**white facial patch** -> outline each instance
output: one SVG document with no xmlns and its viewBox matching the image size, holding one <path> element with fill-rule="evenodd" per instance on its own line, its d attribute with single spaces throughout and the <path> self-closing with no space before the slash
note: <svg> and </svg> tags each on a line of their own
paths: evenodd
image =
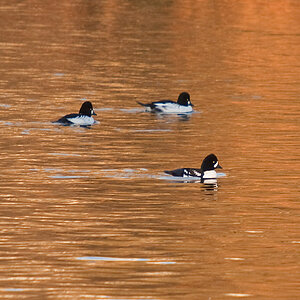
<svg viewBox="0 0 300 300">
<path fill-rule="evenodd" d="M 218 164 L 219 164 L 218 161 L 214 164 L 214 168 L 217 168 Z"/>
</svg>

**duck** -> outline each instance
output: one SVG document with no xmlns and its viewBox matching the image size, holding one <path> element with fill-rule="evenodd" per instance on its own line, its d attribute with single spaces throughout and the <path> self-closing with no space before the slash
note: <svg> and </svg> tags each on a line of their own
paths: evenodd
<svg viewBox="0 0 300 300">
<path fill-rule="evenodd" d="M 215 170 L 216 169 L 222 169 L 221 165 L 219 163 L 218 159 L 215 154 L 208 154 L 203 160 L 200 169 L 194 168 L 181 168 L 169 171 L 164 171 L 164 173 L 177 177 L 196 177 L 200 178 L 201 182 L 208 179 L 215 179 L 217 178 L 217 174 Z"/>
<path fill-rule="evenodd" d="M 66 125 L 73 125 L 88 126 L 92 125 L 96 122 L 92 116 L 97 114 L 94 111 L 92 103 L 89 101 L 85 101 L 82 105 L 79 111 L 79 113 L 74 113 L 68 114 L 62 117 L 58 120 L 53 123 L 60 123 Z"/>
<path fill-rule="evenodd" d="M 190 100 L 190 96 L 188 92 L 183 92 L 179 94 L 177 102 L 175 102 L 171 100 L 163 100 L 149 103 L 145 104 L 138 101 L 136 102 L 147 109 L 145 111 L 150 112 L 168 114 L 168 113 L 177 114 L 184 114 L 193 112 L 193 105 Z"/>
</svg>

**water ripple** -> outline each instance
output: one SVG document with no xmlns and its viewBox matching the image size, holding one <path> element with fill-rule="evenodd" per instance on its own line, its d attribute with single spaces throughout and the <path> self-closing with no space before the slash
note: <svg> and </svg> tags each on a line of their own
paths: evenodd
<svg viewBox="0 0 300 300">
<path fill-rule="evenodd" d="M 155 261 L 151 259 L 141 258 L 129 258 L 111 257 L 92 256 L 82 256 L 84 257 L 79 257 L 75 258 L 78 260 L 95 261 L 100 261 L 119 262 L 145 262 L 155 264 L 176 264 L 176 262 L 172 261 Z"/>
</svg>

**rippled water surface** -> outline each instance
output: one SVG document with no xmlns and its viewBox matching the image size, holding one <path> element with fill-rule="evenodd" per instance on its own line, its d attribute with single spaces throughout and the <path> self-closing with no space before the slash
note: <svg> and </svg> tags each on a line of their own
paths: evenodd
<svg viewBox="0 0 300 300">
<path fill-rule="evenodd" d="M 59 1 L 38 0 L 30 1 L 2 0 L 0 6 L 0 89 L 0 184 L 1 188 L 0 217 L 0 299 L 106 299 L 110 300 L 253 299 L 296 299 L 300 295 L 299 254 L 299 177 L 300 130 L 299 115 L 299 0 L 194 1 L 187 0 L 149 1 L 89 1 L 85 0 Z M 223 168 L 216 186 L 174 180 L 164 175 L 163 171 L 183 167 L 200 167 L 203 158 L 210 153 L 216 153 Z M 186 117 L 171 115 L 164 116 L 145 113 L 136 101 L 147 102 L 162 99 L 176 99 L 181 91 L 189 91 L 196 112 Z M 99 123 L 89 128 L 60 126 L 50 122 L 68 113 L 77 112 L 85 99 L 93 103 Z"/>
</svg>

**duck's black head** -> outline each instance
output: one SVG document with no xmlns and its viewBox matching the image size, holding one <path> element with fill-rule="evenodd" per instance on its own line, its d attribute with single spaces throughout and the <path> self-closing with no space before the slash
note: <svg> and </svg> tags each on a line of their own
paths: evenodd
<svg viewBox="0 0 300 300">
<path fill-rule="evenodd" d="M 190 96 L 189 93 L 186 92 L 182 92 L 179 96 L 177 102 L 179 104 L 185 106 L 193 106 L 193 105 L 190 100 Z"/>
<path fill-rule="evenodd" d="M 213 170 L 219 168 L 223 169 L 222 168 L 219 164 L 218 160 L 216 156 L 217 155 L 211 154 L 207 156 L 206 156 L 202 163 L 201 167 L 202 171 Z"/>
<path fill-rule="evenodd" d="M 92 103 L 89 101 L 87 101 L 83 103 L 80 109 L 79 114 L 85 115 L 91 117 L 91 115 L 96 115 L 96 114 L 93 109 Z"/>
</svg>

